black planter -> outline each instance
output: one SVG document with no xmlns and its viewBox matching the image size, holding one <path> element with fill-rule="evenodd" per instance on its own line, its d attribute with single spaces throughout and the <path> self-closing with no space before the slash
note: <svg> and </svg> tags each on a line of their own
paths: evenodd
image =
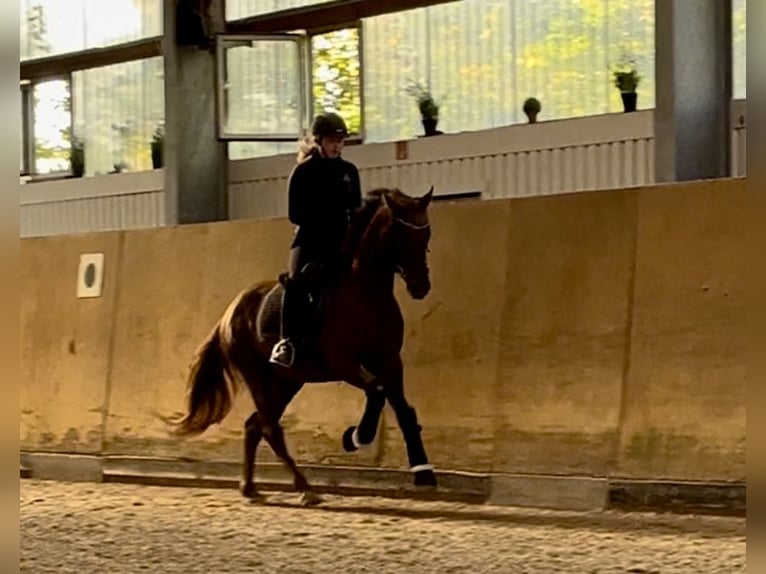
<svg viewBox="0 0 766 574">
<path fill-rule="evenodd" d="M 637 100 L 637 92 L 622 92 L 621 95 L 624 107 L 624 113 L 632 112 L 636 112 Z"/>
<path fill-rule="evenodd" d="M 426 136 L 433 136 L 438 134 L 436 128 L 438 121 L 437 119 L 429 118 L 422 118 L 422 122 Z"/>
<path fill-rule="evenodd" d="M 80 149 L 76 150 L 73 150 L 71 156 L 70 161 L 70 165 L 72 176 L 78 178 L 83 177 L 84 173 L 85 162 L 84 157 L 84 151 Z"/>
<path fill-rule="evenodd" d="M 163 147 L 161 143 L 151 143 L 151 152 L 153 169 L 159 169 L 163 167 Z"/>
</svg>

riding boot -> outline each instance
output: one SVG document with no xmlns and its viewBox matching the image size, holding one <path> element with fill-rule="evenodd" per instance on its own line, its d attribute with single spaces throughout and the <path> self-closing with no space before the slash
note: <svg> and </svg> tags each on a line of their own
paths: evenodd
<svg viewBox="0 0 766 574">
<path fill-rule="evenodd" d="M 296 342 L 302 337 L 300 332 L 302 316 L 303 300 L 304 296 L 300 282 L 293 279 L 289 279 L 285 282 L 282 300 L 281 325 L 280 331 L 281 339 L 274 347 L 269 362 L 290 368 L 294 364 L 296 351 Z"/>
</svg>

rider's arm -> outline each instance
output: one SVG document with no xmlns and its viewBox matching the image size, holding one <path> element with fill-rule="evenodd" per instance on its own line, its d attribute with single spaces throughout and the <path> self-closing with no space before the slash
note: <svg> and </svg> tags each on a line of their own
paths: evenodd
<svg viewBox="0 0 766 574">
<path fill-rule="evenodd" d="M 297 226 L 304 225 L 311 215 L 311 210 L 307 200 L 308 196 L 307 182 L 305 176 L 305 171 L 299 164 L 293 170 L 290 176 L 288 184 L 288 216 L 290 221 Z"/>
<path fill-rule="evenodd" d="M 362 206 L 362 198 L 359 172 L 355 165 L 349 163 L 349 175 L 351 179 L 351 185 L 350 183 L 351 190 L 350 205 L 352 212 Z"/>
</svg>

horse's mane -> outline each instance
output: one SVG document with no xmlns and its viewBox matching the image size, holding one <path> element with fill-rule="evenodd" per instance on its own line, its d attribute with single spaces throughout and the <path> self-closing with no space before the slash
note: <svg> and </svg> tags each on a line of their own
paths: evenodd
<svg viewBox="0 0 766 574">
<path fill-rule="evenodd" d="M 383 203 L 383 196 L 388 190 L 381 188 L 376 188 L 366 193 L 363 199 L 362 205 L 357 209 L 352 217 L 350 226 L 346 236 L 344 251 L 350 255 L 354 253 L 358 247 L 365 232 Z"/>
</svg>

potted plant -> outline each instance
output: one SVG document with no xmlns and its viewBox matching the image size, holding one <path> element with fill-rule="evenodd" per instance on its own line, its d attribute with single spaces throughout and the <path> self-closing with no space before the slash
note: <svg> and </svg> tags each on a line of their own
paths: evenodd
<svg viewBox="0 0 766 574">
<path fill-rule="evenodd" d="M 523 112 L 527 115 L 528 119 L 528 123 L 537 123 L 537 116 L 541 110 L 541 106 L 540 101 L 533 97 L 528 97 L 525 101 L 523 105 Z"/>
<path fill-rule="evenodd" d="M 625 60 L 617 69 L 613 71 L 614 85 L 620 90 L 624 108 L 624 112 L 635 112 L 637 107 L 637 94 L 636 89 L 640 82 L 641 78 L 638 73 L 636 65 L 633 60 Z"/>
<path fill-rule="evenodd" d="M 439 107 L 435 102 L 429 90 L 424 87 L 419 83 L 412 83 L 407 90 L 409 94 L 415 98 L 421 115 L 422 122 L 426 136 L 432 136 L 437 135 L 442 132 L 437 131 L 436 127 L 438 123 L 439 115 Z"/>
<path fill-rule="evenodd" d="M 84 173 L 85 164 L 84 149 L 84 145 L 83 141 L 76 138 L 74 138 L 71 143 L 70 160 L 70 165 L 72 177 L 79 178 L 83 177 Z"/>
<path fill-rule="evenodd" d="M 123 161 L 119 161 L 115 163 L 114 162 L 112 171 L 109 172 L 109 174 L 117 174 L 121 173 L 128 168 L 128 164 Z"/>
<path fill-rule="evenodd" d="M 151 142 L 151 152 L 153 169 L 159 169 L 163 167 L 163 155 L 164 133 L 162 124 L 158 124 L 154 132 Z"/>
</svg>

